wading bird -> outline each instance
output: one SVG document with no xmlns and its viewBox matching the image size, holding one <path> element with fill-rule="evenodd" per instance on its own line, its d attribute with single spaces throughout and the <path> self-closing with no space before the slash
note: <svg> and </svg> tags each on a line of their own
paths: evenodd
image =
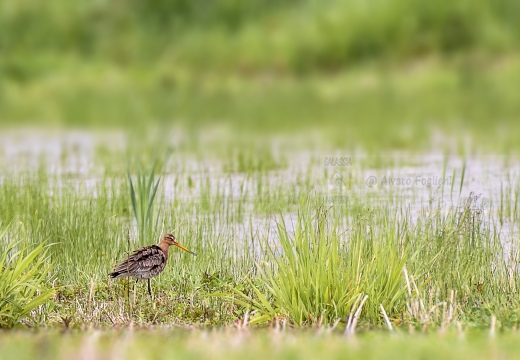
<svg viewBox="0 0 520 360">
<path fill-rule="evenodd" d="M 139 279 L 148 279 L 148 291 L 150 296 L 152 295 L 151 290 L 151 278 L 159 274 L 164 270 L 169 254 L 169 246 L 174 245 L 191 254 L 196 255 L 196 254 L 177 242 L 175 238 L 172 234 L 164 234 L 158 245 L 147 246 L 137 250 L 128 256 L 125 260 L 115 267 L 114 271 L 108 274 L 111 278 L 126 277 L 131 277 L 136 278 L 136 284 Z"/>
</svg>

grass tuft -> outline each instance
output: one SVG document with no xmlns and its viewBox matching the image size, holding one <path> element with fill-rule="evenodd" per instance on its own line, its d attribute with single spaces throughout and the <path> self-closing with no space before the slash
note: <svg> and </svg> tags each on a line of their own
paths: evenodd
<svg viewBox="0 0 520 360">
<path fill-rule="evenodd" d="M 19 323 L 24 317 L 31 317 L 31 312 L 48 301 L 54 293 L 54 289 L 50 289 L 46 286 L 47 278 L 47 271 L 49 267 L 45 244 L 41 244 L 31 251 L 25 246 L 17 251 L 19 243 L 11 242 L 0 255 L 0 328 L 9 328 Z M 0 239 L 6 235 L 7 228 L 0 233 Z"/>
</svg>

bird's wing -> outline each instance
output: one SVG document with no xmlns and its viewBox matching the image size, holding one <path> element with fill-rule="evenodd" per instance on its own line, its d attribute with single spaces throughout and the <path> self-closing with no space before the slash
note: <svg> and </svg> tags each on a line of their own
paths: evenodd
<svg viewBox="0 0 520 360">
<path fill-rule="evenodd" d="M 152 272 L 155 269 L 164 265 L 166 261 L 166 257 L 160 248 L 156 244 L 151 246 L 145 247 L 137 250 L 128 256 L 129 257 L 115 267 L 114 272 L 127 275 L 137 276 Z"/>
</svg>

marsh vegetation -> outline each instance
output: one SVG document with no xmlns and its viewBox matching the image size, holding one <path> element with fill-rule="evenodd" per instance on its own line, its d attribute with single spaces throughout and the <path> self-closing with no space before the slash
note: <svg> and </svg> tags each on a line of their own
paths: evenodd
<svg viewBox="0 0 520 360">
<path fill-rule="evenodd" d="M 518 267 L 520 160 L 518 156 L 520 67 L 518 5 L 511 1 L 416 2 L 407 0 L 379 1 L 369 6 L 359 1 L 284 1 L 276 3 L 216 1 L 211 6 L 198 1 L 114 2 L 66 2 L 53 0 L 42 5 L 29 0 L 1 6 L 0 17 L 0 110 L 0 347 L 6 356 L 64 358 L 81 355 L 93 357 L 193 356 L 210 354 L 217 358 L 282 356 L 313 357 L 327 350 L 331 356 L 416 357 L 427 352 L 432 356 L 509 357 L 517 350 L 520 305 Z M 154 297 L 148 296 L 145 281 L 133 289 L 131 281 L 107 278 L 114 265 L 136 248 L 156 243 L 169 231 L 198 257 L 172 249 L 165 272 L 153 279 Z"/>
</svg>

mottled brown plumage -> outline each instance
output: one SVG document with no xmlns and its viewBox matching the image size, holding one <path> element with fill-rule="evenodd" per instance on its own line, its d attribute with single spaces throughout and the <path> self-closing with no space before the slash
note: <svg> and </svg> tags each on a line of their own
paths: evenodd
<svg viewBox="0 0 520 360">
<path fill-rule="evenodd" d="M 165 268 L 169 253 L 169 246 L 174 245 L 194 255 L 197 255 L 177 242 L 175 238 L 172 234 L 164 234 L 159 245 L 153 245 L 141 248 L 135 251 L 126 258 L 125 260 L 115 267 L 114 271 L 108 274 L 111 278 L 126 277 L 133 277 L 137 279 L 148 279 L 148 291 L 151 296 L 151 292 L 150 279 L 155 276 L 161 273 Z"/>
</svg>

